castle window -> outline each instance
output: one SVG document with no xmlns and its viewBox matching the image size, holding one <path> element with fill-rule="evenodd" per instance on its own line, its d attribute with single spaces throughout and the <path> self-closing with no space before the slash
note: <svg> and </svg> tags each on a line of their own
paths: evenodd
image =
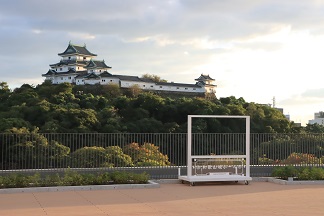
<svg viewBox="0 0 324 216">
<path fill-rule="evenodd" d="M 62 71 L 62 68 L 60 68 L 60 71 Z"/>
<path fill-rule="evenodd" d="M 86 60 L 86 57 L 83 57 L 84 60 Z"/>
<path fill-rule="evenodd" d="M 101 72 L 101 70 L 98 71 Z"/>
<path fill-rule="evenodd" d="M 69 61 L 71 58 L 72 57 L 68 57 Z"/>
<path fill-rule="evenodd" d="M 110 80 L 111 83 L 113 80 Z"/>
<path fill-rule="evenodd" d="M 186 91 L 188 88 L 185 88 Z"/>
<path fill-rule="evenodd" d="M 57 68 L 54 70 L 57 71 Z"/>
<path fill-rule="evenodd" d="M 193 90 L 196 90 L 196 88 L 193 88 Z"/>
<path fill-rule="evenodd" d="M 179 87 L 176 88 L 179 89 Z"/>
<path fill-rule="evenodd" d="M 162 86 L 159 87 L 162 88 Z"/>
<path fill-rule="evenodd" d="M 153 85 L 149 86 L 153 88 Z"/>
<path fill-rule="evenodd" d="M 70 77 L 67 79 L 71 79 L 71 77 Z"/>
<path fill-rule="evenodd" d="M 61 77 L 61 80 L 63 80 L 63 77 Z"/>
<path fill-rule="evenodd" d="M 79 67 L 78 68 L 79 70 Z"/>
<path fill-rule="evenodd" d="M 145 87 L 145 85 L 142 86 Z"/>
</svg>

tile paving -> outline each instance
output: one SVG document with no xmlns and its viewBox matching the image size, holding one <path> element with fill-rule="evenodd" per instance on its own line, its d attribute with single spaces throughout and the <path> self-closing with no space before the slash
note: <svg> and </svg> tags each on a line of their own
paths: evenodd
<svg viewBox="0 0 324 216">
<path fill-rule="evenodd" d="M 265 216 L 270 215 L 275 216 L 279 215 L 286 216 L 324 215 L 324 185 L 282 185 L 266 182 L 251 182 L 250 185 L 226 183 L 202 184 L 193 187 L 186 184 L 161 184 L 159 188 L 133 189 L 100 190 L 94 191 L 69 191 L 47 192 L 32 192 L 8 194 L 0 194 L 0 216 L 43 216 L 47 215 L 52 216 L 103 216 L 109 216 L 138 215 L 145 216 L 160 215 L 169 216 L 197 215 L 201 216 L 210 215 L 250 216 L 259 215 Z"/>
</svg>

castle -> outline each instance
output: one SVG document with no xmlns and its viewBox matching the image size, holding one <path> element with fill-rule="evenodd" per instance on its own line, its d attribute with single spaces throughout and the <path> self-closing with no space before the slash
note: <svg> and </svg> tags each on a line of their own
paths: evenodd
<svg viewBox="0 0 324 216">
<path fill-rule="evenodd" d="M 192 84 L 168 82 L 156 82 L 150 79 L 144 78 L 140 78 L 137 76 L 114 75 L 107 71 L 112 68 L 103 61 L 95 60 L 96 54 L 90 52 L 86 47 L 86 45 L 82 46 L 76 45 L 70 43 L 64 52 L 57 54 L 62 58 L 59 63 L 50 64 L 50 68 L 46 74 L 41 74 L 46 80 L 50 80 L 54 84 L 58 84 L 66 82 L 78 85 L 93 85 L 98 84 L 103 85 L 116 84 L 121 88 L 130 88 L 137 85 L 140 89 L 153 91 L 164 92 L 198 93 L 202 94 L 203 93 L 215 94 L 216 85 L 212 84 L 214 80 L 208 75 L 201 74 L 199 78 L 195 79 L 196 83 Z"/>
</svg>

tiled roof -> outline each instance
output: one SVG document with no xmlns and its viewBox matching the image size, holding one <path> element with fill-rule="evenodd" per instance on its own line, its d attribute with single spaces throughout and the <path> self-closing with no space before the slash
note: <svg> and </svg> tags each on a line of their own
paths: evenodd
<svg viewBox="0 0 324 216">
<path fill-rule="evenodd" d="M 42 74 L 42 76 L 51 76 L 56 74 L 56 71 L 49 69 L 47 73 L 46 74 Z"/>
<path fill-rule="evenodd" d="M 73 74 L 78 73 L 78 74 L 81 72 L 76 72 L 75 69 L 72 68 L 67 71 L 65 72 L 58 72 L 54 70 L 52 70 L 50 69 L 47 73 L 42 75 L 43 76 L 47 76 L 58 75 L 62 75 Z"/>
<path fill-rule="evenodd" d="M 156 84 L 156 85 L 167 86 L 183 87 L 189 87 L 196 88 L 200 88 L 202 87 L 196 84 L 192 84 L 178 83 L 161 82 L 159 82 L 157 83 Z"/>
<path fill-rule="evenodd" d="M 201 76 L 199 78 L 195 79 L 196 81 L 205 80 L 213 80 L 213 81 L 216 79 L 213 79 L 208 75 L 201 74 Z"/>
<path fill-rule="evenodd" d="M 110 73 L 106 71 L 102 73 L 99 75 L 102 77 L 110 77 L 114 76 Z"/>
<path fill-rule="evenodd" d="M 121 80 L 126 81 L 144 82 L 149 83 L 155 83 L 155 82 L 149 79 L 141 78 L 137 77 L 139 76 L 135 76 L 119 75 L 113 75 L 113 77 L 115 77 Z"/>
<path fill-rule="evenodd" d="M 85 66 L 89 63 L 85 61 L 78 61 L 74 59 L 75 60 L 62 60 L 58 63 L 54 64 L 51 64 L 50 67 L 60 66 L 69 65 L 78 65 Z"/>
<path fill-rule="evenodd" d="M 90 60 L 87 66 L 85 67 L 88 68 L 99 68 L 97 69 L 104 68 L 111 68 L 111 67 L 106 65 L 104 60 L 102 61 L 94 60 Z"/>
<path fill-rule="evenodd" d="M 76 54 L 90 56 L 96 56 L 98 55 L 94 54 L 87 50 L 86 46 L 81 46 L 77 45 L 69 44 L 67 48 L 64 52 L 58 54 L 59 56 L 72 54 Z"/>
<path fill-rule="evenodd" d="M 86 71 L 80 71 L 82 72 L 78 72 L 78 74 L 75 78 L 75 79 L 80 78 L 84 78 L 87 74 L 88 76 L 88 72 Z"/>
<path fill-rule="evenodd" d="M 197 84 L 195 85 L 204 86 L 215 86 L 215 87 L 218 85 L 210 84 L 206 84 L 206 82 L 204 81 L 199 81 L 195 83 Z"/>
<path fill-rule="evenodd" d="M 100 76 L 99 76 L 94 73 L 91 73 L 83 77 L 86 79 L 100 79 Z"/>
</svg>

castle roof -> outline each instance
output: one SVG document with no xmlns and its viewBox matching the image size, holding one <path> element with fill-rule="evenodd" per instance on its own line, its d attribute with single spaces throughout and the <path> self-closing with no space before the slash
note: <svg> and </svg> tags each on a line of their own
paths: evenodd
<svg viewBox="0 0 324 216">
<path fill-rule="evenodd" d="M 105 71 L 99 75 L 102 77 L 111 77 L 114 76 L 110 73 L 106 71 Z"/>
<path fill-rule="evenodd" d="M 76 59 L 72 59 L 70 60 L 60 60 L 60 62 L 54 64 L 50 64 L 50 67 L 60 66 L 69 65 L 79 65 L 84 66 L 88 64 L 88 62 L 84 61 L 77 61 Z"/>
<path fill-rule="evenodd" d="M 183 87 L 188 87 L 197 88 L 201 88 L 201 86 L 194 84 L 177 83 L 171 82 L 172 83 L 167 82 L 157 82 L 156 85 L 167 86 Z"/>
<path fill-rule="evenodd" d="M 106 66 L 104 59 L 103 61 L 93 60 L 91 59 L 86 67 L 88 69 L 92 68 L 103 69 L 108 68 L 110 69 L 111 67 L 107 65 Z"/>
<path fill-rule="evenodd" d="M 91 73 L 83 77 L 86 79 L 100 79 L 100 76 L 99 76 L 94 73 Z"/>
<path fill-rule="evenodd" d="M 42 76 L 47 76 L 58 75 L 62 75 L 75 74 L 80 72 L 75 72 L 77 71 L 73 68 L 69 69 L 68 71 L 64 72 L 58 72 L 54 70 L 50 69 L 48 71 L 46 74 L 42 74 Z"/>
<path fill-rule="evenodd" d="M 76 45 L 69 43 L 69 44 L 65 51 L 61 53 L 57 54 L 60 56 L 71 55 L 75 54 L 87 56 L 96 56 L 98 55 L 94 54 L 87 50 L 86 45 L 82 46 Z"/>
<path fill-rule="evenodd" d="M 202 75 L 198 78 L 194 80 L 199 81 L 211 80 L 213 81 L 216 79 L 212 79 L 209 75 L 200 74 Z"/>
</svg>

